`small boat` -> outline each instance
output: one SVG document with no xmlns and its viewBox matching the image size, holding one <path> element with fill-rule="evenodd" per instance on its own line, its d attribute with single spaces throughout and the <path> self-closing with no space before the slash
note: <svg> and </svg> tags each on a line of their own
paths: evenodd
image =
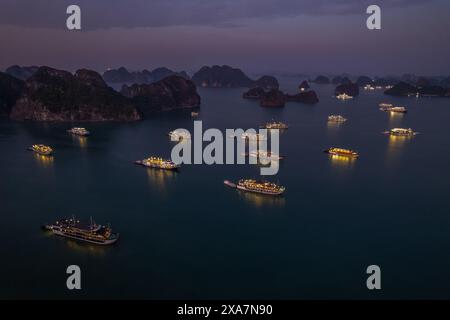
<svg viewBox="0 0 450 320">
<path fill-rule="evenodd" d="M 340 115 L 332 115 L 328 116 L 328 122 L 341 123 L 346 122 L 347 120 L 347 119 Z"/>
<path fill-rule="evenodd" d="M 269 129 L 278 129 L 282 130 L 284 129 L 288 129 L 288 125 L 279 121 L 275 121 L 273 120 L 271 121 L 266 123 L 265 125 L 261 126 L 261 128 Z"/>
<path fill-rule="evenodd" d="M 382 133 L 387 134 L 394 136 L 414 136 L 418 134 L 418 132 L 414 132 L 411 128 L 394 128 L 390 130 Z"/>
<path fill-rule="evenodd" d="M 391 104 L 387 103 L 380 103 L 379 106 L 379 110 L 387 112 L 402 113 L 407 113 L 407 109 L 404 107 L 399 106 L 395 106 Z"/>
<path fill-rule="evenodd" d="M 359 154 L 355 151 L 349 149 L 337 148 L 330 148 L 324 151 L 324 152 L 329 154 L 332 155 L 342 156 L 355 158 L 359 156 Z"/>
<path fill-rule="evenodd" d="M 168 170 L 175 170 L 179 168 L 179 165 L 177 165 L 173 162 L 171 160 L 167 160 L 159 157 L 150 157 L 148 158 L 143 160 L 139 160 L 134 162 L 135 164 L 145 166 L 145 167 L 161 169 Z"/>
<path fill-rule="evenodd" d="M 189 140 L 191 137 L 189 133 L 185 131 L 181 130 L 173 130 L 175 131 L 170 131 L 168 134 L 172 141 L 187 140 Z"/>
<path fill-rule="evenodd" d="M 36 144 L 38 145 L 34 145 L 28 148 L 28 150 L 33 151 L 38 154 L 42 155 L 49 156 L 53 154 L 53 150 L 51 147 L 43 145 L 44 144 Z"/>
<path fill-rule="evenodd" d="M 354 97 L 346 94 L 347 93 L 342 93 L 337 95 L 336 94 L 336 98 L 340 100 L 348 100 L 353 98 Z"/>
<path fill-rule="evenodd" d="M 108 226 L 104 226 L 95 224 L 91 218 L 90 224 L 83 224 L 78 220 L 73 217 L 72 218 L 64 219 L 59 220 L 52 224 L 47 224 L 43 226 L 43 229 L 51 232 L 56 235 L 77 240 L 82 242 L 86 242 L 95 244 L 100 245 L 110 245 L 115 243 L 119 239 L 119 234 L 112 232 L 112 229 Z"/>
<path fill-rule="evenodd" d="M 82 136 L 86 136 L 90 135 L 90 133 L 87 129 L 79 127 L 74 127 L 66 131 L 68 132 L 75 135 Z"/>
<path fill-rule="evenodd" d="M 256 193 L 275 196 L 283 194 L 285 190 L 285 187 L 269 182 L 259 181 L 252 179 L 241 179 L 235 187 L 239 190 Z"/>
</svg>

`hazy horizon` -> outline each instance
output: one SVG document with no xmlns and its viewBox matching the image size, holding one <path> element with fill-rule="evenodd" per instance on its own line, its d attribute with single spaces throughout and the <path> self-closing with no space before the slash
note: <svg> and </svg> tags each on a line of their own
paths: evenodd
<svg viewBox="0 0 450 320">
<path fill-rule="evenodd" d="M 46 65 L 56 68 L 73 71 L 80 68 L 92 69 L 102 73 L 105 69 L 123 66 L 130 70 L 152 69 L 163 66 L 178 71 L 195 71 L 206 65 L 229 65 L 241 69 L 248 74 L 343 74 L 378 76 L 412 74 L 427 76 L 448 76 L 450 72 L 450 44 L 446 30 L 450 30 L 450 2 L 443 0 L 413 0 L 377 1 L 382 10 L 382 30 L 368 30 L 365 23 L 368 16 L 364 11 L 372 1 L 360 0 L 283 0 L 207 1 L 157 0 L 150 2 L 142 0 L 121 0 L 113 2 L 80 0 L 76 2 L 63 0 L 56 3 L 49 0 L 34 1 L 26 0 L 3 0 L 0 4 L 0 40 L 5 44 L 0 53 L 0 70 L 13 65 Z M 82 31 L 67 31 L 65 24 L 67 16 L 65 10 L 69 4 L 78 4 L 82 11 Z"/>
</svg>

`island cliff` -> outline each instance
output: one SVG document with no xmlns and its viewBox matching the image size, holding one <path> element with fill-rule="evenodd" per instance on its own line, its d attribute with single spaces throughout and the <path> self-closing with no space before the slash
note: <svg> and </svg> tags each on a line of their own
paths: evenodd
<svg viewBox="0 0 450 320">
<path fill-rule="evenodd" d="M 152 84 L 135 84 L 131 86 L 123 85 L 121 92 L 126 97 L 131 98 L 133 102 L 144 115 L 152 112 L 189 108 L 196 108 L 200 106 L 200 97 L 197 92 L 196 87 L 193 81 L 184 78 L 176 75 L 172 75 Z"/>
<path fill-rule="evenodd" d="M 346 94 L 350 96 L 355 97 L 359 95 L 359 86 L 355 83 L 349 82 L 351 83 L 342 84 L 337 86 L 335 90 L 335 95 Z"/>
<path fill-rule="evenodd" d="M 207 66 L 203 67 L 193 75 L 192 79 L 197 86 L 208 87 L 220 88 L 225 87 L 231 88 L 232 87 L 250 87 L 254 85 L 254 81 L 247 76 L 242 70 L 225 65 L 221 66 L 215 65 L 211 67 Z"/>
<path fill-rule="evenodd" d="M 50 121 L 133 121 L 141 119 L 141 115 L 130 100 L 107 86 L 100 75 L 96 72 L 84 69 L 78 70 L 74 75 L 66 71 L 54 69 L 49 67 L 40 67 L 26 82 L 20 96 L 11 110 L 10 118 L 17 120 Z"/>
<path fill-rule="evenodd" d="M 16 101 L 19 98 L 24 86 L 24 81 L 18 79 L 6 73 L 0 72 L 0 116 L 9 116 L 10 112 Z"/>
</svg>

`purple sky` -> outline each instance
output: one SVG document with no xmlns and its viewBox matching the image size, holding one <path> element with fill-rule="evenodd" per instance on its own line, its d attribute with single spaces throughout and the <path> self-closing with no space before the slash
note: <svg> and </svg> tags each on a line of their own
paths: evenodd
<svg viewBox="0 0 450 320">
<path fill-rule="evenodd" d="M 13 65 L 45 65 L 72 70 L 82 67 L 88 67 L 99 71 L 124 65 L 130 69 L 149 69 L 164 66 L 177 70 L 195 71 L 203 65 L 228 64 L 252 73 L 290 72 L 295 73 L 343 73 L 378 75 L 412 73 L 423 75 L 450 75 L 450 0 L 393 0 L 377 1 L 355 0 L 137 0 L 0 0 L 0 69 Z M 66 7 L 70 4 L 78 4 L 82 10 L 82 31 L 73 32 L 65 29 Z M 382 31 L 369 31 L 365 25 L 367 15 L 364 10 L 370 4 L 378 4 L 382 9 Z"/>
</svg>

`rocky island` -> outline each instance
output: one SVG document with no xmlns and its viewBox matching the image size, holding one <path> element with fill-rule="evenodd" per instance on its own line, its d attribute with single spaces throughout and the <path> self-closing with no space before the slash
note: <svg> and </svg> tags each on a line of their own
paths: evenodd
<svg viewBox="0 0 450 320">
<path fill-rule="evenodd" d="M 313 82 L 317 84 L 330 84 L 330 79 L 328 77 L 321 75 L 317 76 Z"/>
<path fill-rule="evenodd" d="M 123 85 L 121 92 L 125 97 L 129 97 L 132 101 L 144 115 L 154 112 L 161 111 L 166 111 L 178 109 L 193 108 L 198 108 L 200 105 L 200 97 L 197 92 L 194 82 L 177 75 L 172 75 L 154 83 L 148 84 L 136 84 L 129 86 Z"/>
<path fill-rule="evenodd" d="M 48 67 L 40 67 L 31 77 L 26 80 L 22 91 L 11 111 L 10 117 L 15 120 L 50 121 L 133 121 L 142 119 L 140 113 L 130 100 L 106 85 L 101 76 L 96 72 L 84 69 L 78 70 L 74 75 L 69 72 Z"/>
<path fill-rule="evenodd" d="M 14 65 L 9 67 L 4 72 L 18 79 L 22 80 L 26 80 L 30 77 L 37 71 L 39 67 L 37 66 L 25 66 L 23 67 L 18 65 Z"/>
<path fill-rule="evenodd" d="M 259 100 L 261 106 L 268 107 L 283 107 L 286 102 L 295 102 L 309 104 L 316 104 L 319 100 L 314 90 L 305 90 L 305 82 L 303 82 L 299 87 L 300 92 L 292 95 L 284 93 L 278 89 L 272 89 L 268 91 L 264 90 L 264 88 L 258 87 L 252 88 L 247 91 L 243 93 L 243 98 L 248 99 Z M 306 82 L 306 84 L 309 89 L 309 84 L 308 86 Z"/>
<path fill-rule="evenodd" d="M 414 95 L 433 97 L 450 97 L 450 88 L 445 88 L 441 86 L 435 85 L 426 85 L 418 87 L 408 83 L 404 82 L 400 82 L 384 92 L 386 95 L 397 96 L 416 96 Z"/>
<path fill-rule="evenodd" d="M 197 86 L 206 87 L 222 88 L 223 87 L 227 88 L 238 87 L 250 87 L 254 85 L 254 81 L 247 76 L 242 70 L 225 65 L 221 66 L 215 65 L 211 67 L 207 66 L 203 67 L 193 75 L 192 79 Z"/>
<path fill-rule="evenodd" d="M 16 101 L 19 97 L 23 89 L 24 85 L 24 81 L 18 79 L 6 73 L 0 72 L 0 116 L 9 116 L 10 112 Z"/>
<path fill-rule="evenodd" d="M 157 68 L 151 71 L 145 70 L 141 71 L 137 71 L 129 72 L 125 67 L 121 67 L 117 69 L 109 69 L 103 73 L 103 79 L 108 83 L 112 84 L 116 83 L 123 84 L 147 84 L 151 83 L 156 82 L 165 78 L 172 75 L 178 75 L 187 79 L 190 79 L 186 72 L 176 72 L 164 67 Z"/>
<path fill-rule="evenodd" d="M 358 84 L 350 82 L 351 83 L 347 83 L 339 85 L 335 88 L 335 96 L 337 96 L 341 94 L 345 94 L 349 96 L 355 97 L 359 95 L 359 88 Z"/>
</svg>

